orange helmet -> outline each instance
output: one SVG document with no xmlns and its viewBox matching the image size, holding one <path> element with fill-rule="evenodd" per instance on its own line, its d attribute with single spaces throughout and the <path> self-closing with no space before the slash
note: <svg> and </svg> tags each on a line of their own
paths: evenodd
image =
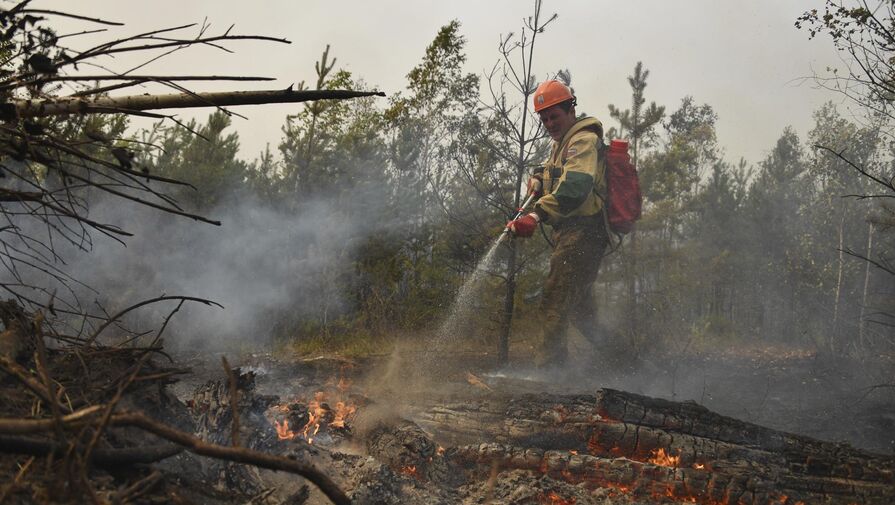
<svg viewBox="0 0 895 505">
<path fill-rule="evenodd" d="M 533 96 L 534 108 L 535 112 L 539 112 L 552 106 L 565 101 L 575 99 L 570 88 L 558 80 L 548 80 L 541 83 L 536 90 Z"/>
</svg>

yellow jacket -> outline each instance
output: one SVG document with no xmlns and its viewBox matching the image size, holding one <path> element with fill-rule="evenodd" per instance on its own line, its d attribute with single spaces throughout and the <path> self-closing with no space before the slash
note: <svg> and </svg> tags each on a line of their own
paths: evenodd
<svg viewBox="0 0 895 505">
<path fill-rule="evenodd" d="M 534 210 L 543 222 L 553 225 L 557 225 L 569 218 L 595 215 L 603 209 L 603 202 L 597 194 L 606 195 L 605 160 L 598 156 L 598 149 L 602 142 L 603 131 L 601 122 L 595 118 L 585 117 L 578 120 L 559 142 L 554 142 L 550 156 L 542 168 L 543 186 L 543 195 L 535 204 Z"/>
</svg>

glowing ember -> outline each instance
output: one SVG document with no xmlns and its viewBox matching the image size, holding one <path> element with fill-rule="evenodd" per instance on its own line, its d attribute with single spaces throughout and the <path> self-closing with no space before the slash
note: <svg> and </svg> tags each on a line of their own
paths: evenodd
<svg viewBox="0 0 895 505">
<path fill-rule="evenodd" d="M 277 421 L 274 422 L 277 434 L 280 440 L 290 440 L 295 437 L 295 433 L 289 429 L 289 424 L 288 420 L 284 420 L 282 424 Z"/>
<path fill-rule="evenodd" d="M 416 478 L 419 478 L 419 475 L 417 471 L 417 466 L 403 466 L 399 471 L 401 474 Z"/>
<path fill-rule="evenodd" d="M 680 460 L 680 456 L 675 456 L 669 453 L 667 455 L 664 448 L 659 448 L 659 449 L 652 451 L 652 457 L 648 461 L 653 464 L 660 466 L 671 467 L 676 468 L 679 464 Z"/>
<path fill-rule="evenodd" d="M 561 496 L 552 490 L 548 495 L 544 496 L 544 495 L 541 496 L 539 501 L 543 504 L 548 505 L 573 505 L 577 503 L 577 499 L 573 497 L 566 499 Z"/>
</svg>

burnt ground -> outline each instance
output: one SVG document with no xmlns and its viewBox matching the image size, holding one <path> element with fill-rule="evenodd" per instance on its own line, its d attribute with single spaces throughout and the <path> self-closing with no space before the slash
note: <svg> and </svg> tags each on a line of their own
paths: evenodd
<svg viewBox="0 0 895 505">
<path fill-rule="evenodd" d="M 892 360 L 880 356 L 870 359 L 831 358 L 798 348 L 742 347 L 726 352 L 694 352 L 609 359 L 584 347 L 573 347 L 571 364 L 540 369 L 531 366 L 532 349 L 517 341 L 508 367 L 498 367 L 488 352 L 431 352 L 405 349 L 391 354 L 355 359 L 328 357 L 298 358 L 282 351 L 239 355 L 231 351 L 178 355 L 175 362 L 193 370 L 165 388 L 147 381 L 124 397 L 122 408 L 136 408 L 211 443 L 229 446 L 232 419 L 221 353 L 252 383 L 239 396 L 240 434 L 247 448 L 308 462 L 344 486 L 355 503 L 409 504 L 452 503 L 655 505 L 668 503 L 749 504 L 847 503 L 889 504 L 894 461 L 790 436 L 785 454 L 759 445 L 738 445 L 732 440 L 756 429 L 739 425 L 733 439 L 724 437 L 731 420 L 677 402 L 694 401 L 723 416 L 825 441 L 842 442 L 873 453 L 892 456 L 895 413 Z M 153 465 L 91 471 L 89 476 L 99 494 L 141 498 L 118 501 L 137 503 L 330 503 L 318 489 L 291 475 L 213 460 L 184 452 Z M 651 442 L 670 450 L 672 441 L 662 429 L 665 419 L 687 411 L 697 414 L 683 419 L 692 428 L 701 423 L 716 451 L 712 459 L 661 463 L 650 459 Z M 4 487 L 13 503 L 71 502 L 49 499 L 39 492 L 53 492 L 54 471 L 40 461 L 20 484 Z M 326 426 L 319 434 L 278 441 L 273 419 L 291 419 L 293 430 L 307 424 L 319 391 L 327 393 Z M 76 394 L 96 403 L 133 360 L 117 351 L 114 359 L 91 368 L 89 391 Z M 22 398 L 7 397 L 3 414 L 24 416 L 33 402 L 26 392 L 7 379 L 8 391 Z M 117 429 L 107 437 L 113 447 L 158 444 L 157 438 Z M 0 459 L 0 476 L 18 477 L 26 456 Z M 336 427 L 335 408 L 344 399 L 358 410 L 343 427 Z M 58 361 L 53 376 L 75 376 L 76 359 Z M 661 416 L 626 413 L 631 401 L 658 408 Z M 679 444 L 699 437 L 675 433 L 676 455 L 685 458 Z M 620 433 L 633 433 L 634 445 L 614 437 Z M 796 498 L 789 499 L 776 488 L 797 489 Z M 625 412 L 612 411 L 614 398 L 623 400 Z M 744 490 L 752 495 L 751 502 L 739 500 Z M 450 437 L 465 430 L 466 442 Z"/>
<path fill-rule="evenodd" d="M 538 369 L 530 365 L 528 349 L 515 350 L 510 366 L 498 367 L 489 353 L 455 353 L 397 352 L 392 355 L 349 360 L 333 357 L 299 359 L 264 353 L 230 357 L 231 362 L 256 371 L 258 392 L 282 397 L 311 395 L 344 375 L 353 381 L 355 390 L 400 412 L 402 404 L 411 404 L 449 394 L 487 394 L 491 390 L 512 394 L 532 393 L 591 394 L 603 387 L 677 401 L 694 401 L 720 414 L 787 432 L 833 442 L 841 442 L 878 454 L 895 455 L 895 360 L 884 356 L 862 359 L 829 357 L 810 350 L 774 347 L 756 348 L 717 352 L 699 352 L 634 359 L 626 364 L 610 363 L 588 352 L 578 352 L 568 366 Z M 197 385 L 220 374 L 219 354 L 182 357 L 184 364 L 193 368 L 194 374 L 172 386 L 174 394 L 186 399 Z"/>
</svg>

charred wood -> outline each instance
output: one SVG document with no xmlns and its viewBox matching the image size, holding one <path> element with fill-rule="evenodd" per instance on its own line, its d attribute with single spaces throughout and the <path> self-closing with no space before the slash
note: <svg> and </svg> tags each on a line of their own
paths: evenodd
<svg viewBox="0 0 895 505">
<path fill-rule="evenodd" d="M 772 489 L 790 496 L 801 496 L 808 503 L 891 503 L 895 498 L 895 458 L 863 452 L 848 446 L 781 432 L 720 415 L 692 402 L 674 402 L 606 389 L 594 395 L 530 395 L 444 402 L 415 412 L 413 417 L 441 443 L 463 447 L 457 454 L 461 459 L 519 469 L 556 468 L 548 473 L 569 476 L 568 482 L 612 482 L 627 486 L 631 483 L 602 471 L 621 464 L 626 474 L 659 482 L 659 491 L 674 491 L 681 486 L 695 490 L 686 496 L 708 500 L 720 495 L 729 497 L 746 494 L 763 497 L 755 503 L 776 503 Z M 693 483 L 705 477 L 707 484 L 701 487 Z M 485 439 L 497 444 L 477 445 Z"/>
</svg>

